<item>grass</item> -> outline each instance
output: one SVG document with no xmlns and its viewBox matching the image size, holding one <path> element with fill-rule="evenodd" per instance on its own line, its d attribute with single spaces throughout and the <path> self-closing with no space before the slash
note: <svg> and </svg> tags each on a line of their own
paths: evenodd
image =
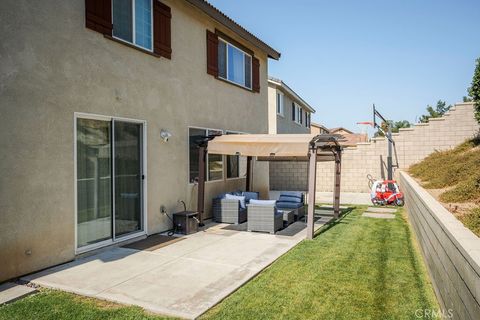
<svg viewBox="0 0 480 320">
<path fill-rule="evenodd" d="M 349 212 L 338 222 L 325 226 L 312 241 L 304 241 L 280 258 L 268 268 L 204 315 L 203 319 L 405 319 L 415 319 L 415 311 L 419 309 L 439 310 L 432 288 L 427 279 L 425 270 L 403 212 L 398 212 L 394 220 L 373 219 L 360 216 L 364 209 L 360 207 Z M 39 293 L 0 308 L 0 319 L 40 319 L 165 319 L 167 318 L 150 314 L 137 307 L 130 307 L 52 290 L 43 290 Z"/>
<path fill-rule="evenodd" d="M 42 289 L 40 293 L 29 296 L 21 300 L 0 307 L 0 319 L 5 320 L 24 320 L 28 319 L 43 320 L 69 320 L 76 319 L 89 320 L 94 319 L 111 320 L 115 319 L 138 320 L 142 319 L 149 320 L 172 319 L 148 313 L 139 307 L 125 306 L 92 298 L 88 298 L 64 292 L 54 290 Z"/>
<path fill-rule="evenodd" d="M 438 197 L 441 202 L 448 204 L 473 204 L 473 209 L 468 206 L 468 209 L 462 210 L 456 215 L 464 224 L 467 227 L 480 236 L 480 137 L 469 140 L 451 150 L 439 152 L 435 152 L 426 158 L 421 162 L 410 167 L 409 171 L 414 177 L 419 178 L 422 182 L 422 186 L 428 189 L 444 189 L 442 193 Z"/>
<path fill-rule="evenodd" d="M 403 212 L 398 213 L 395 219 L 389 220 L 366 218 L 361 216 L 362 208 L 357 208 L 334 225 L 326 228 L 312 241 L 304 241 L 281 258 L 259 275 L 204 315 L 202 319 L 375 319 L 414 319 L 416 309 L 439 309 L 432 288 L 428 281 L 423 263 L 419 256 L 417 248 L 413 245 L 411 233 Z"/>
</svg>

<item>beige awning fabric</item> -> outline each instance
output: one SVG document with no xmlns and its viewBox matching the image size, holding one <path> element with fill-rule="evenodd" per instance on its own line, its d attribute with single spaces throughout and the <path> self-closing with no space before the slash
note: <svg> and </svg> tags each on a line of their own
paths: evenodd
<svg viewBox="0 0 480 320">
<path fill-rule="evenodd" d="M 309 142 L 317 135 L 311 134 L 236 134 L 234 135 L 225 135 L 219 136 L 208 142 L 208 153 L 216 154 L 250 156 L 263 157 L 304 157 L 308 155 Z"/>
</svg>

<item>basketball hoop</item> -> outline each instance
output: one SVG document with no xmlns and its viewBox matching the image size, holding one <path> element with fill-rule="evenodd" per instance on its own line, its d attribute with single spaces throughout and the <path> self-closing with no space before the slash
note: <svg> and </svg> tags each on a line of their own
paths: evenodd
<svg viewBox="0 0 480 320">
<path fill-rule="evenodd" d="M 363 122 L 357 122 L 357 124 L 362 125 L 369 125 L 373 127 L 374 127 L 374 123 L 372 122 L 365 121 Z"/>
</svg>

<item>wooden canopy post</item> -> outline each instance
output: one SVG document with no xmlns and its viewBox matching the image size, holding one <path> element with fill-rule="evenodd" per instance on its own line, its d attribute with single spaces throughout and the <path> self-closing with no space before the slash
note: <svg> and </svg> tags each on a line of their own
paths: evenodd
<svg viewBox="0 0 480 320">
<path fill-rule="evenodd" d="M 206 144 L 204 143 L 199 145 L 199 168 L 198 187 L 198 191 L 197 208 L 199 219 L 199 226 L 204 226 L 203 220 L 204 214 L 204 205 L 205 187 L 206 157 L 207 151 Z"/>
<path fill-rule="evenodd" d="M 252 156 L 247 156 L 247 163 L 246 180 L 246 190 L 248 193 L 251 189 L 251 180 L 252 166 L 251 168 L 252 160 Z"/>
<path fill-rule="evenodd" d="M 314 221 L 315 203 L 316 181 L 316 173 L 317 151 L 317 146 L 310 146 L 309 155 L 308 184 L 308 202 L 307 225 L 307 239 L 313 239 L 314 233 Z"/>
<path fill-rule="evenodd" d="M 335 175 L 334 184 L 335 182 L 334 189 L 334 219 L 338 219 L 340 215 L 340 194 L 341 172 L 341 150 L 338 149 L 334 151 L 335 159 Z"/>
</svg>

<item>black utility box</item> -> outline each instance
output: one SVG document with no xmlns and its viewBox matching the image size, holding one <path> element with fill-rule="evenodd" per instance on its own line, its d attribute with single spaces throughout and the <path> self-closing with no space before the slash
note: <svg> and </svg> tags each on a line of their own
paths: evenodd
<svg viewBox="0 0 480 320">
<path fill-rule="evenodd" d="M 173 213 L 173 220 L 175 232 L 186 235 L 198 232 L 198 213 L 194 211 L 180 211 L 182 212 Z"/>
</svg>

